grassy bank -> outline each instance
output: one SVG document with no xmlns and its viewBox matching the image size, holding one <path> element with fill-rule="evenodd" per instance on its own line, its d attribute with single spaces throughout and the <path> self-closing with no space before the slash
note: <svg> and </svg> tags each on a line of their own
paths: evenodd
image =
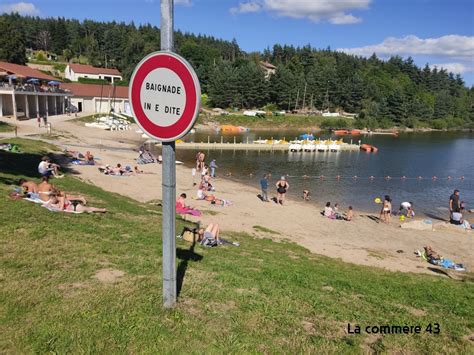
<svg viewBox="0 0 474 355">
<path fill-rule="evenodd" d="M 251 128 L 302 128 L 311 128 L 315 129 L 320 127 L 323 118 L 319 116 L 305 116 L 295 115 L 275 116 L 253 117 L 231 114 L 233 115 L 219 116 L 212 116 L 207 118 L 201 114 L 197 123 L 206 124 L 212 123 L 220 125 L 232 125 L 243 126 Z"/>
<path fill-rule="evenodd" d="M 466 339 L 474 327 L 474 287 L 470 281 L 461 282 L 439 277 L 386 272 L 379 269 L 357 266 L 313 254 L 295 244 L 284 242 L 279 243 L 243 234 L 223 234 L 230 239 L 239 241 L 242 246 L 207 249 L 178 241 L 177 256 L 180 294 L 178 307 L 171 311 L 161 310 L 161 224 L 159 207 L 139 203 L 79 181 L 70 170 L 66 178 L 54 182 L 61 188 L 86 195 L 91 205 L 108 208 L 110 213 L 103 215 L 71 215 L 50 212 L 29 202 L 9 200 L 10 184 L 20 177 L 36 177 L 37 160 L 46 153 L 55 154 L 53 146 L 34 141 L 10 140 L 21 145 L 24 154 L 0 153 L 0 240 L 2 244 L 0 291 L 1 352 L 16 353 L 22 352 L 167 353 L 177 352 L 254 353 L 314 353 L 367 351 L 378 352 L 469 353 L 473 341 Z M 423 330 L 419 335 L 389 335 L 347 334 L 347 323 L 364 325 L 421 325 Z M 439 323 L 441 331 L 437 335 L 425 331 L 429 323 Z M 254 226 L 256 233 L 271 236 L 271 231 Z M 110 276 L 109 282 L 99 281 L 104 274 Z M 186 223 L 178 220 L 178 230 Z"/>
<path fill-rule="evenodd" d="M 15 126 L 5 122 L 1 122 L 0 120 L 0 133 L 5 132 L 10 132 L 14 131 L 15 127 Z"/>
</svg>

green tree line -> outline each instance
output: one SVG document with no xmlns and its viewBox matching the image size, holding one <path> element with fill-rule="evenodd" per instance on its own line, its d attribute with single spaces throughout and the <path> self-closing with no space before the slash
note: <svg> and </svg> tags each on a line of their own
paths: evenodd
<svg viewBox="0 0 474 355">
<path fill-rule="evenodd" d="M 358 125 L 373 128 L 400 125 L 411 127 L 430 126 L 438 128 L 474 126 L 474 87 L 468 88 L 460 75 L 455 75 L 443 69 L 416 66 L 412 58 L 392 57 L 388 60 L 380 60 L 375 54 L 368 58 L 350 55 L 328 49 L 315 49 L 309 45 L 301 47 L 276 45 L 261 52 L 247 53 L 240 49 L 236 41 L 227 41 L 204 35 L 197 35 L 175 31 L 175 50 L 190 61 L 199 76 L 203 92 L 208 94 L 210 106 L 226 108 L 260 108 L 269 104 L 284 110 L 302 109 L 303 103 L 309 109 L 341 110 L 358 114 Z M 136 64 L 148 53 L 160 49 L 160 30 L 155 26 L 85 20 L 81 22 L 75 19 L 26 17 L 15 14 L 0 15 L 0 59 L 22 64 L 26 63 L 26 49 L 43 50 L 55 53 L 67 61 L 85 60 L 91 65 L 118 68 L 128 80 Z M 268 61 L 277 67 L 275 74 L 267 78 L 261 65 L 261 61 Z"/>
</svg>

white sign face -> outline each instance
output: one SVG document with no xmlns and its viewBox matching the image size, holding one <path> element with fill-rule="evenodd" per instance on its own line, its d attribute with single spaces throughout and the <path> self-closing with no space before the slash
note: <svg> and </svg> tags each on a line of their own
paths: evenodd
<svg viewBox="0 0 474 355">
<path fill-rule="evenodd" d="M 141 86 L 140 94 L 143 110 L 149 119 L 155 124 L 164 127 L 173 125 L 179 120 L 184 110 L 186 102 L 186 94 L 183 83 L 179 76 L 174 72 L 167 68 L 158 68 L 150 72 L 145 78 Z"/>
<path fill-rule="evenodd" d="M 185 59 L 174 53 L 163 51 L 149 54 L 138 64 L 133 73 L 130 82 L 129 88 L 130 110 L 137 124 L 149 137 L 164 142 L 174 141 L 184 136 L 193 126 L 199 114 L 200 106 L 201 92 L 198 78 L 192 67 Z"/>
</svg>

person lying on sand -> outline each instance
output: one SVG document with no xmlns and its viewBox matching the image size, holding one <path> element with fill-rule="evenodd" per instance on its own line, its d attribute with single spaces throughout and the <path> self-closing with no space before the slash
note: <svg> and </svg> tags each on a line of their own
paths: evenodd
<svg viewBox="0 0 474 355">
<path fill-rule="evenodd" d="M 77 212 L 82 213 L 80 212 L 95 213 L 104 213 L 108 211 L 105 208 L 87 207 L 82 204 L 77 200 L 71 199 L 66 197 L 65 195 L 61 196 L 55 193 L 50 196 L 50 200 L 43 206 L 47 207 L 52 208 L 62 211 L 71 212 Z"/>
</svg>

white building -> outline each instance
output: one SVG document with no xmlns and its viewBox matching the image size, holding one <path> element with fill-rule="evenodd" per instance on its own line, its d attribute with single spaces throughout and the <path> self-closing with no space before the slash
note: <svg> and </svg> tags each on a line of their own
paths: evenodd
<svg viewBox="0 0 474 355">
<path fill-rule="evenodd" d="M 128 96 L 128 87 L 121 86 L 73 83 L 64 83 L 60 86 L 71 92 L 73 96 L 69 99 L 72 106 L 72 111 L 82 112 L 90 114 L 101 113 L 107 113 L 113 110 L 118 113 L 125 113 L 130 114 L 130 110 Z"/>
<path fill-rule="evenodd" d="M 70 92 L 61 86 L 62 83 L 58 82 L 54 78 L 39 71 L 25 66 L 4 62 L 0 62 L 0 117 L 12 117 L 16 119 L 25 119 L 56 115 L 65 113 L 68 98 L 72 95 Z"/>
<path fill-rule="evenodd" d="M 106 80 L 109 82 L 114 83 L 114 81 L 118 81 L 122 80 L 122 76 L 120 72 L 116 69 L 104 68 L 100 68 L 94 67 L 90 65 L 74 64 L 68 64 L 65 70 L 65 78 L 66 78 L 72 81 L 77 81 L 81 78 L 100 79 Z"/>
</svg>

